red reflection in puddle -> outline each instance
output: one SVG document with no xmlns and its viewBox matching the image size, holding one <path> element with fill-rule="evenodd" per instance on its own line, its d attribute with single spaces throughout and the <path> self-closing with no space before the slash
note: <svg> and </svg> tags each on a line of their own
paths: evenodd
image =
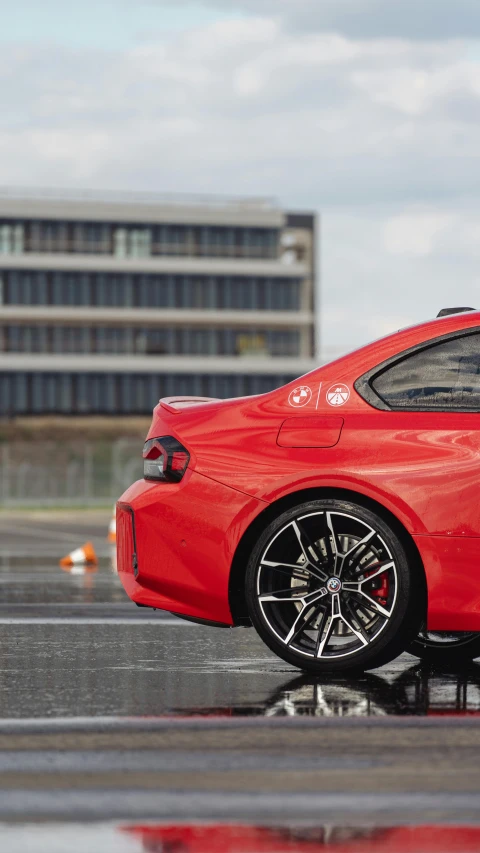
<svg viewBox="0 0 480 853">
<path fill-rule="evenodd" d="M 159 825 L 123 827 L 124 831 L 138 838 L 145 853 L 373 853 L 459 853 L 477 853 L 480 849 L 480 826 L 448 826 L 358 827 L 275 827 L 238 825 L 200 824 L 196 825 Z"/>
</svg>

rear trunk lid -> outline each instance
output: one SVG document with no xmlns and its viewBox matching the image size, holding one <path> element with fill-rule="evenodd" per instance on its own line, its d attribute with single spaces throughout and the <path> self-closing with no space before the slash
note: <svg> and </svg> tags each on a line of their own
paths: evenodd
<svg viewBox="0 0 480 853">
<path fill-rule="evenodd" d="M 183 409 L 202 404 L 216 402 L 220 402 L 220 398 L 215 398 L 195 396 L 181 396 L 179 395 L 162 398 L 159 402 L 160 407 L 173 414 L 179 414 Z"/>
</svg>

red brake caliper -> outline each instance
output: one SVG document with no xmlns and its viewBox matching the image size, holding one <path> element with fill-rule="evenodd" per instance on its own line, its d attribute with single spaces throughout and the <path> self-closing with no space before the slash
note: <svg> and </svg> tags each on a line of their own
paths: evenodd
<svg viewBox="0 0 480 853">
<path fill-rule="evenodd" d="M 378 600 L 380 604 L 385 605 L 387 601 L 389 592 L 389 586 L 388 573 L 386 572 L 373 579 L 369 594 L 374 598 Z M 370 571 L 365 573 L 365 578 L 372 574 L 375 574 L 376 569 L 373 566 Z"/>
</svg>

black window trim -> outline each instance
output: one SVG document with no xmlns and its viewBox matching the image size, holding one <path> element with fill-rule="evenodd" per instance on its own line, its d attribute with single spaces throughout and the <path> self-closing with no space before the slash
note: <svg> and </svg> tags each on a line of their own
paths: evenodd
<svg viewBox="0 0 480 853">
<path fill-rule="evenodd" d="M 378 410 L 397 412 L 420 412 L 470 413 L 477 413 L 480 409 L 468 409 L 452 407 L 447 409 L 443 406 L 430 406 L 424 409 L 416 408 L 408 408 L 404 406 L 391 406 L 386 403 L 373 388 L 372 382 L 391 367 L 407 359 L 412 355 L 447 341 L 480 333 L 480 326 L 475 326 L 442 335 L 417 344 L 385 360 L 356 379 L 354 383 L 354 387 L 358 394 L 370 405 Z"/>
</svg>

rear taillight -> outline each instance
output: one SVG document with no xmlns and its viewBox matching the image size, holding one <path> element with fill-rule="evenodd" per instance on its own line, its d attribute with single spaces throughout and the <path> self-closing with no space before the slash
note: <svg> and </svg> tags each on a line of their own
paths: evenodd
<svg viewBox="0 0 480 853">
<path fill-rule="evenodd" d="M 144 467 L 144 479 L 149 480 L 155 480 L 169 482 L 180 482 L 189 464 L 190 456 L 187 450 L 174 438 L 170 436 L 163 436 L 158 438 L 151 439 L 146 442 L 143 449 Z"/>
</svg>

